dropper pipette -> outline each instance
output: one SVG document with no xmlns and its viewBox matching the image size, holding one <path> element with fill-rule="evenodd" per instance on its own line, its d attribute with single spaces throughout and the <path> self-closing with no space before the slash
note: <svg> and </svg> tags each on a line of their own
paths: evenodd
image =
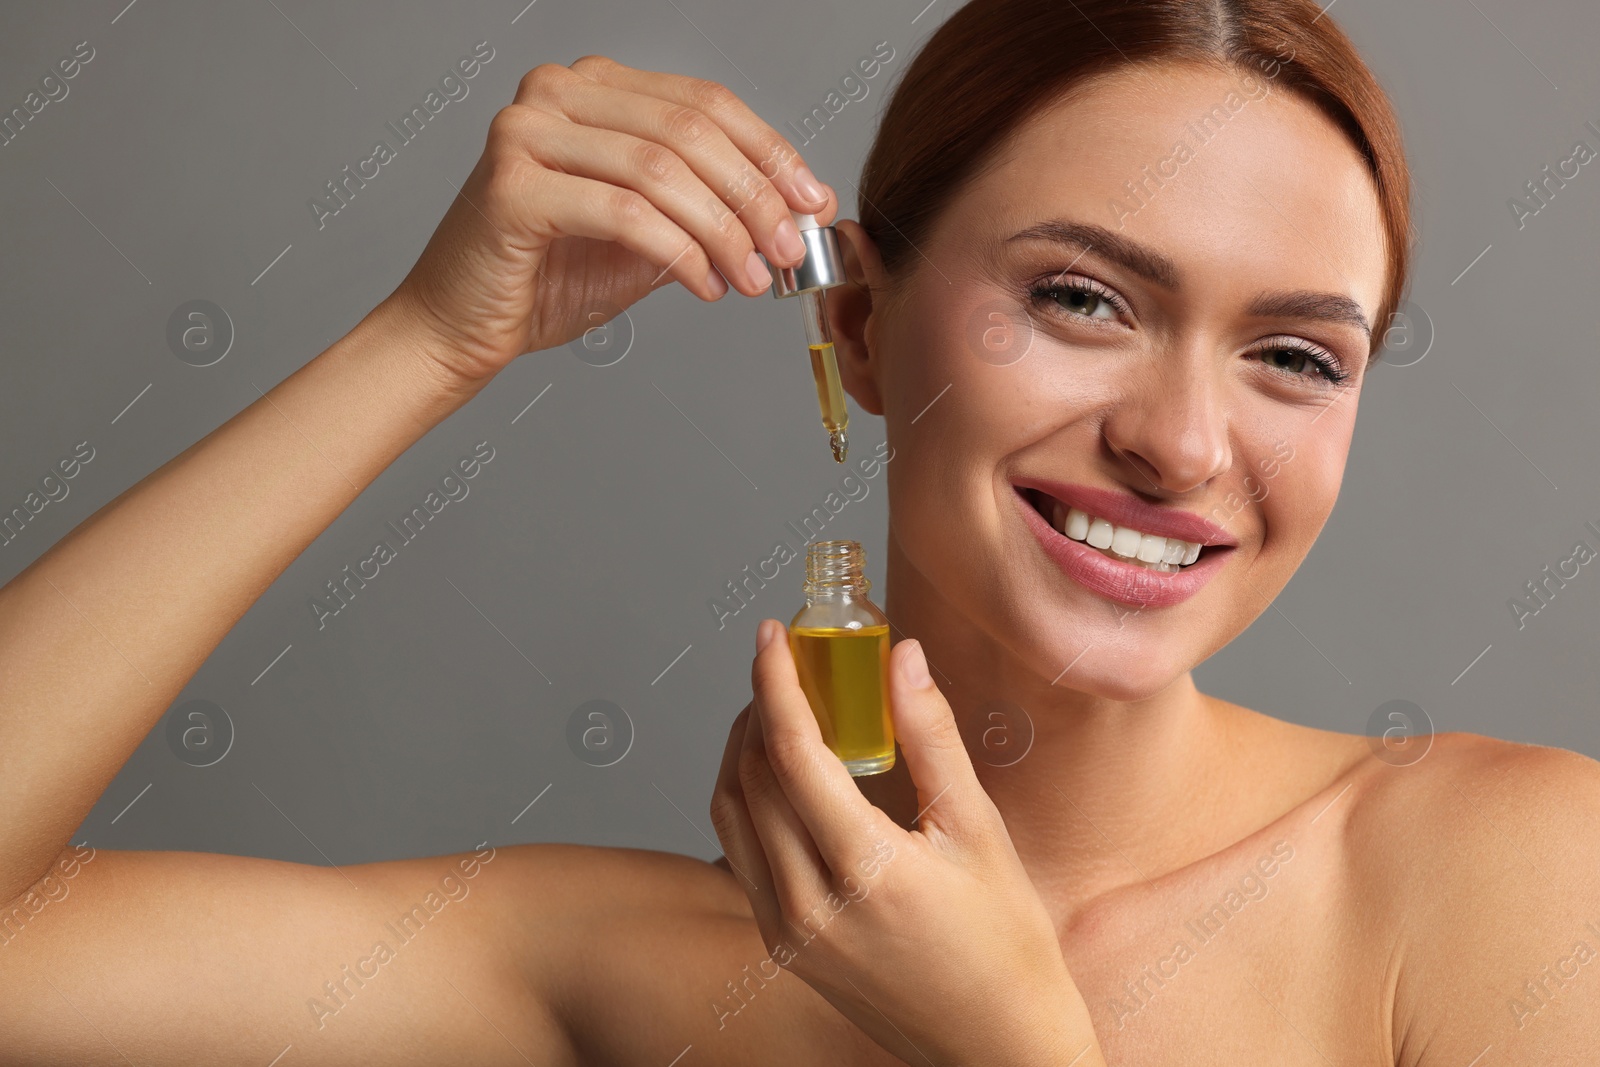
<svg viewBox="0 0 1600 1067">
<path fill-rule="evenodd" d="M 829 442 L 836 462 L 844 462 L 848 446 L 847 437 L 848 414 L 827 314 L 825 289 L 803 291 L 799 295 L 805 321 L 811 367 L 816 387 L 822 422 L 829 435 Z"/>
<path fill-rule="evenodd" d="M 846 280 L 835 227 L 819 225 L 813 215 L 790 211 L 807 250 L 804 259 L 794 267 L 778 268 L 767 262 L 773 278 L 772 294 L 779 298 L 799 295 L 804 320 L 811 366 L 822 420 L 835 461 L 843 464 L 846 459 L 848 414 L 827 313 L 825 290 Z"/>
</svg>

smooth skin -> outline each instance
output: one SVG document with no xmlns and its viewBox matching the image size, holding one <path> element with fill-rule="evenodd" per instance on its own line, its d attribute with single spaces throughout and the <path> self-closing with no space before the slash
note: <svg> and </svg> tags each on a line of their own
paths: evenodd
<svg viewBox="0 0 1600 1067">
<path fill-rule="evenodd" d="M 704 299 L 762 293 L 749 253 L 793 264 L 782 226 L 790 207 L 832 221 L 838 204 L 787 144 L 722 86 L 591 57 L 534 69 L 492 125 L 485 153 L 409 276 L 349 334 L 241 413 L 97 512 L 0 590 L 0 890 L 15 930 L 0 947 L 0 1060 L 9 1063 L 541 1063 L 1309 1064 L 1379 1062 L 1427 1066 L 1588 1063 L 1600 1024 L 1600 979 L 1572 959 L 1600 912 L 1600 772 L 1575 753 L 1445 734 L 1411 767 L 1375 760 L 1365 739 L 1300 728 L 1198 693 L 1188 670 L 1245 628 L 1296 569 L 1334 503 L 1365 369 L 1360 332 L 1293 318 L 1257 322 L 1244 308 L 1261 289 L 1308 288 L 1345 294 L 1372 315 L 1384 276 L 1375 200 L 1351 148 L 1316 112 L 1281 93 L 1254 102 L 1122 231 L 1174 260 L 1178 284 L 1165 288 L 1103 256 L 1006 241 L 1022 225 L 1064 216 L 1106 223 L 1105 201 L 1231 84 L 1216 70 L 1163 68 L 1103 77 L 1018 130 L 994 167 L 953 200 L 897 291 L 860 226 L 839 222 L 855 286 L 834 292 L 835 335 L 850 391 L 893 441 L 887 610 L 908 634 L 892 652 L 891 691 L 903 758 L 892 773 L 853 782 L 820 746 L 776 620 L 760 626 L 750 705 L 733 723 L 710 810 L 727 854 L 717 865 L 662 852 L 556 845 L 334 868 L 192 853 L 77 851 L 68 840 L 110 780 L 247 607 L 380 471 L 521 353 L 555 346 L 672 280 Z M 1289 434 L 1297 457 L 1229 521 L 1240 544 L 1216 581 L 1185 605 L 1131 612 L 1074 585 L 1027 538 L 1007 478 L 1044 472 L 1204 513 Z M 1028 306 L 1035 348 L 1008 368 L 973 357 L 964 326 L 982 305 L 1035 278 L 1091 277 L 1125 303 L 1113 317 L 1084 297 Z M 468 892 L 381 966 L 362 965 L 390 922 L 475 858 Z M 1263 354 L 1262 338 L 1307 338 L 1341 357 L 1353 381 L 1330 394 L 1296 357 Z M 1032 747 L 1003 767 L 986 741 L 995 698 L 1028 708 Z M 343 1006 L 318 1020 L 306 1003 L 342 980 Z M 796 950 L 780 970 L 763 961 L 786 936 Z"/>
</svg>

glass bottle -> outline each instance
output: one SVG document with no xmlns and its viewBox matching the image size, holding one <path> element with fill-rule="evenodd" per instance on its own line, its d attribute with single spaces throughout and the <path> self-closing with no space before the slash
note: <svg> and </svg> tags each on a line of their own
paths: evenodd
<svg viewBox="0 0 1600 1067">
<path fill-rule="evenodd" d="M 805 692 L 826 744 L 844 763 L 851 776 L 870 775 L 890 770 L 895 764 L 895 742 L 887 688 L 888 659 L 890 646 L 889 620 L 866 596 L 871 584 L 864 574 L 864 553 L 859 542 L 848 540 L 813 541 L 808 547 L 803 588 L 806 602 L 789 623 L 789 640 L 801 687 Z"/>
</svg>

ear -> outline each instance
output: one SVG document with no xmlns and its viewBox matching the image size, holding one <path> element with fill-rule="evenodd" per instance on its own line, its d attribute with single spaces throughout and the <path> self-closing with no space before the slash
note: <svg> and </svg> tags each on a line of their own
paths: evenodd
<svg viewBox="0 0 1600 1067">
<path fill-rule="evenodd" d="M 874 353 L 870 337 L 874 308 L 883 309 L 882 295 L 888 292 L 888 280 L 875 244 L 856 220 L 842 219 L 834 223 L 839 237 L 848 282 L 828 291 L 827 302 L 842 384 L 863 410 L 874 415 L 882 415 L 883 409 L 880 387 L 882 357 Z"/>
</svg>

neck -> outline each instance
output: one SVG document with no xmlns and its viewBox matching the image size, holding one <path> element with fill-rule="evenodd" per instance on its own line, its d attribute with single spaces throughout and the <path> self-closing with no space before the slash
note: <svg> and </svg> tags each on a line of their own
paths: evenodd
<svg viewBox="0 0 1600 1067">
<path fill-rule="evenodd" d="M 883 605 L 899 639 L 914 637 L 922 643 L 936 683 L 951 706 L 981 784 L 1001 812 L 1018 853 L 1034 877 L 1040 890 L 1058 898 L 1083 898 L 1173 870 L 1226 842 L 1195 838 L 1196 813 L 1220 801 L 1217 770 L 1234 724 L 1224 705 L 1199 693 L 1187 671 L 1156 695 L 1135 702 L 1112 700 L 1057 684 L 957 613 L 904 556 L 890 531 Z M 890 772 L 858 780 L 865 795 L 904 827 L 912 826 L 919 802 L 903 759 Z"/>
</svg>

